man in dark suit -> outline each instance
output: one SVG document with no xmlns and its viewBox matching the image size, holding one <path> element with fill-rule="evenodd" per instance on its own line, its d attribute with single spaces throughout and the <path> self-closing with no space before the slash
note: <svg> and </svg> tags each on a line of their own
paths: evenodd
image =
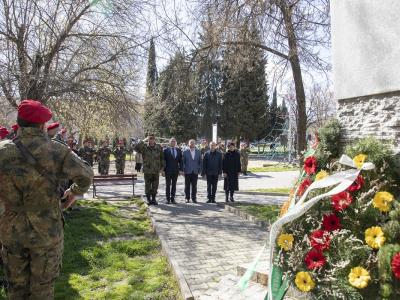
<svg viewBox="0 0 400 300">
<path fill-rule="evenodd" d="M 177 142 L 175 138 L 170 138 L 170 147 L 164 149 L 164 172 L 166 180 L 166 192 L 167 204 L 171 203 L 175 204 L 176 185 L 179 173 L 183 171 L 182 158 L 182 153 L 180 149 L 176 147 Z"/>
<path fill-rule="evenodd" d="M 194 140 L 189 140 L 189 149 L 186 149 L 183 153 L 183 166 L 185 177 L 185 192 L 186 202 L 189 203 L 191 198 L 194 203 L 198 203 L 196 198 L 197 194 L 197 185 L 198 175 L 201 174 L 202 163 L 201 152 L 196 148 Z"/>
<path fill-rule="evenodd" d="M 210 150 L 204 154 L 203 163 L 202 175 L 207 177 L 207 189 L 208 199 L 207 203 L 215 203 L 216 193 L 218 183 L 218 179 L 222 172 L 222 154 L 216 150 L 216 142 L 211 142 L 210 146 Z"/>
</svg>

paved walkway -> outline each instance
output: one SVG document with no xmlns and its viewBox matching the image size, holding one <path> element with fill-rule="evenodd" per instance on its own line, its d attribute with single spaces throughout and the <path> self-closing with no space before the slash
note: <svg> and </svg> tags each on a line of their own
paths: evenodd
<svg viewBox="0 0 400 300">
<path fill-rule="evenodd" d="M 237 272 L 237 267 L 252 262 L 268 238 L 268 232 L 260 227 L 241 218 L 213 204 L 206 204 L 206 181 L 200 179 L 198 183 L 198 203 L 184 203 L 184 180 L 181 176 L 178 181 L 176 205 L 167 205 L 164 196 L 165 180 L 161 177 L 158 197 L 159 205 L 150 207 L 151 214 L 155 222 L 157 233 L 168 245 L 168 255 L 174 258 L 195 299 L 206 300 L 227 299 L 225 300 L 261 299 L 265 296 L 266 290 L 262 285 L 254 284 L 242 294 L 234 284 L 238 281 Z M 298 174 L 297 172 L 279 172 L 275 173 L 259 173 L 245 177 L 241 175 L 239 185 L 242 190 L 273 187 L 290 187 Z M 268 204 L 280 204 L 287 200 L 286 196 L 279 197 L 260 195 L 237 194 L 235 197 L 236 201 Z M 98 196 L 102 198 L 118 198 L 131 196 L 131 187 L 117 186 L 108 186 L 98 188 Z M 143 195 L 144 185 L 141 175 L 135 188 L 137 195 Z M 260 263 L 267 268 L 268 255 L 266 251 Z M 218 193 L 216 202 L 223 202 L 225 197 L 223 193 Z M 222 190 L 223 181 L 220 180 L 218 190 Z"/>
<path fill-rule="evenodd" d="M 156 224 L 157 232 L 168 244 L 170 250 L 170 254 L 178 264 L 194 297 L 209 296 L 214 292 L 219 292 L 215 289 L 223 276 L 230 275 L 236 275 L 237 266 L 251 262 L 261 249 L 268 237 L 268 232 L 257 226 L 234 215 L 215 205 L 202 203 L 198 204 L 184 204 L 151 206 L 150 210 Z M 266 252 L 262 260 L 267 262 L 268 256 Z"/>
</svg>

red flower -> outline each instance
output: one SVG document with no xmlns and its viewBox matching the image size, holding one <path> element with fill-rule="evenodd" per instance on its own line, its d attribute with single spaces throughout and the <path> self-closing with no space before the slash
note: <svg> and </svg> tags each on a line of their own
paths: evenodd
<svg viewBox="0 0 400 300">
<path fill-rule="evenodd" d="M 351 186 L 347 188 L 347 191 L 351 192 L 355 192 L 361 189 L 362 187 L 365 183 L 365 181 L 362 175 L 358 175 L 357 179 L 353 182 Z"/>
<path fill-rule="evenodd" d="M 316 230 L 310 234 L 310 243 L 313 248 L 317 250 L 321 251 L 329 249 L 330 243 L 330 238 L 329 233 L 323 230 Z"/>
<path fill-rule="evenodd" d="M 323 228 L 327 231 L 332 231 L 337 230 L 341 228 L 340 219 L 334 214 L 330 214 L 328 215 L 324 215 L 322 224 Z"/>
<path fill-rule="evenodd" d="M 297 194 L 298 196 L 302 196 L 308 187 L 313 183 L 311 179 L 309 178 L 305 178 L 300 185 L 298 189 Z"/>
<path fill-rule="evenodd" d="M 304 260 L 307 266 L 307 268 L 311 270 L 314 269 L 322 267 L 326 262 L 326 259 L 322 253 L 323 252 L 313 249 L 307 253 Z"/>
<path fill-rule="evenodd" d="M 317 164 L 317 160 L 314 156 L 310 156 L 306 158 L 304 162 L 304 169 L 305 171 L 308 175 L 313 174 L 316 172 Z"/>
<path fill-rule="evenodd" d="M 400 279 L 400 252 L 396 254 L 395 254 L 392 259 L 391 265 L 392 271 L 394 275 L 397 279 Z"/>
<path fill-rule="evenodd" d="M 343 191 L 338 194 L 334 195 L 331 197 L 331 201 L 333 208 L 337 211 L 342 211 L 345 209 L 352 203 L 353 199 L 350 193 L 345 191 Z"/>
</svg>

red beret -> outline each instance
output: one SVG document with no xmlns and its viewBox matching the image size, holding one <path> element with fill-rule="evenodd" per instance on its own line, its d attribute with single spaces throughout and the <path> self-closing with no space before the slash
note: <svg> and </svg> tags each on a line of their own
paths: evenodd
<svg viewBox="0 0 400 300">
<path fill-rule="evenodd" d="M 0 126 L 0 139 L 4 139 L 8 134 L 9 136 L 9 130 L 8 132 L 7 128 Z"/>
<path fill-rule="evenodd" d="M 54 129 L 59 128 L 60 124 L 59 122 L 55 122 L 47 126 L 47 130 L 51 130 Z"/>
<path fill-rule="evenodd" d="M 52 117 L 52 113 L 46 106 L 42 105 L 39 101 L 31 100 L 23 100 L 18 107 L 18 117 L 23 120 L 27 122 L 34 123 L 38 124 L 45 123 L 51 119 Z"/>
<path fill-rule="evenodd" d="M 12 125 L 11 127 L 15 133 L 19 128 L 19 125 L 17 124 Z"/>
</svg>

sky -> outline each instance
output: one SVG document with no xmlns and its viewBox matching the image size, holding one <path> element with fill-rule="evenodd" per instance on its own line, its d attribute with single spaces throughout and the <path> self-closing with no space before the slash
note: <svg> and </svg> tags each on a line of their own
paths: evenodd
<svg viewBox="0 0 400 300">
<path fill-rule="evenodd" d="M 191 11 L 194 7 L 190 0 L 160 0 L 147 11 L 149 30 L 155 37 L 158 72 L 162 71 L 167 64 L 170 58 L 178 48 L 188 50 L 193 49 L 199 35 L 198 21 L 194 20 Z M 280 103 L 283 95 L 287 93 L 288 86 L 293 82 L 290 66 L 286 67 L 283 72 L 282 64 L 277 64 L 278 61 L 274 55 L 266 53 L 268 63 L 266 68 L 267 80 L 269 84 L 271 97 L 275 87 L 277 89 L 278 97 L 278 103 Z M 323 86 L 327 86 L 330 90 L 332 85 L 331 72 L 324 74 L 313 71 L 309 72 L 303 71 L 303 79 L 306 87 L 316 83 Z M 331 50 L 319 49 L 320 55 L 328 61 L 331 61 Z M 165 23 L 180 23 L 181 31 L 172 25 L 166 28 Z M 145 83 L 145 78 L 143 78 L 141 93 L 144 95 Z M 146 62 L 143 63 L 144 77 L 146 73 Z"/>
</svg>

